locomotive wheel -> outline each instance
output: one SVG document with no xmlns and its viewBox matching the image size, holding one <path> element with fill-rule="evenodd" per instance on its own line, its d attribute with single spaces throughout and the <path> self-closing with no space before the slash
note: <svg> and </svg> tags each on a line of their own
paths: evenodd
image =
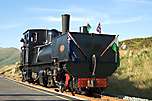
<svg viewBox="0 0 152 101">
<path fill-rule="evenodd" d="M 62 84 L 60 87 L 60 91 L 63 93 L 65 90 L 65 88 Z"/>
<path fill-rule="evenodd" d="M 25 82 L 26 81 L 24 76 L 22 74 L 22 82 Z"/>
<path fill-rule="evenodd" d="M 48 78 L 46 77 L 44 77 L 43 80 L 44 87 L 47 87 L 48 82 Z"/>
<path fill-rule="evenodd" d="M 41 79 L 43 84 L 42 85 L 45 87 L 47 87 L 48 81 L 47 77 L 43 77 Z M 38 81 L 41 82 L 41 81 Z M 40 79 L 39 79 L 40 80 Z"/>
<path fill-rule="evenodd" d="M 31 78 L 27 80 L 28 82 L 29 83 L 33 83 L 35 81 Z"/>
<path fill-rule="evenodd" d="M 22 71 L 22 82 L 25 82 L 26 80 L 26 73 L 22 67 L 21 73 Z"/>
</svg>

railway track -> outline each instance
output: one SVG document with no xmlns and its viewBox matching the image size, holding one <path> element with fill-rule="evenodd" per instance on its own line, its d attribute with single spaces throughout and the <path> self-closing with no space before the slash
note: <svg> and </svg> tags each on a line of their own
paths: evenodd
<svg viewBox="0 0 152 101">
<path fill-rule="evenodd" d="M 116 96 L 112 96 L 114 95 L 109 96 L 106 94 L 101 95 L 101 97 L 98 96 L 97 98 L 91 96 L 87 96 L 83 95 L 75 94 L 75 96 L 72 95 L 71 92 L 63 92 L 65 93 L 58 92 L 54 89 L 56 88 L 48 88 L 38 85 L 36 85 L 31 83 L 25 82 L 21 82 L 20 80 L 16 79 L 18 80 L 13 79 L 15 78 L 5 77 L 7 79 L 23 85 L 26 86 L 36 89 L 42 91 L 49 93 L 58 94 L 56 95 L 61 96 L 67 98 L 71 98 L 79 100 L 85 100 L 89 101 L 87 100 L 92 101 L 128 101 L 122 98 L 124 97 Z"/>
<path fill-rule="evenodd" d="M 125 96 L 115 95 L 107 94 L 103 93 L 103 94 L 99 99 L 99 97 L 97 98 L 83 95 L 75 94 L 75 96 L 72 96 L 71 92 L 63 92 L 65 93 L 57 92 L 56 93 L 55 88 L 47 88 L 39 85 L 31 84 L 33 83 L 24 82 L 20 82 L 22 81 L 18 78 L 14 79 L 16 78 L 6 77 L 5 75 L 5 77 L 2 75 L 0 75 L 0 77 L 5 78 L 7 79 L 15 82 L 28 87 L 42 91 L 43 91 L 49 94 L 50 92 L 50 94 L 54 93 L 52 94 L 58 94 L 56 95 L 61 96 L 65 98 L 69 98 L 82 100 L 97 101 L 152 101 L 152 100 L 145 99 L 141 98 L 133 97 Z"/>
</svg>

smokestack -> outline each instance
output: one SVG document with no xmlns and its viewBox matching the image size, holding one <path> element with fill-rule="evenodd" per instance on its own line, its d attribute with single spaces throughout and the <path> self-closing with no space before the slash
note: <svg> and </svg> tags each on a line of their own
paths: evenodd
<svg viewBox="0 0 152 101">
<path fill-rule="evenodd" d="M 69 14 L 66 14 L 62 15 L 62 33 L 69 32 L 69 27 L 70 19 L 70 15 Z"/>
<path fill-rule="evenodd" d="M 87 27 L 88 26 L 81 26 L 80 28 L 80 32 L 83 33 L 89 33 Z"/>
</svg>

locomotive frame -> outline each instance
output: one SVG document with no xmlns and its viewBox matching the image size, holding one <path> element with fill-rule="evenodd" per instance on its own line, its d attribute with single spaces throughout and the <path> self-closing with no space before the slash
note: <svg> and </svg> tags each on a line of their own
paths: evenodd
<svg viewBox="0 0 152 101">
<path fill-rule="evenodd" d="M 64 14 L 62 17 L 62 32 L 60 32 L 55 29 L 50 30 L 44 29 L 30 29 L 23 33 L 24 38 L 20 39 L 23 44 L 21 48 L 21 62 L 20 69 L 22 72 L 22 81 L 26 81 L 39 84 L 48 87 L 55 87 L 59 88 L 62 93 L 68 89 L 73 94 L 74 90 L 76 93 L 89 92 L 94 92 L 101 93 L 104 88 L 108 87 L 108 81 L 107 77 L 112 75 L 112 73 L 116 70 L 119 65 L 119 53 L 118 46 L 115 53 L 111 48 L 118 36 L 114 35 L 89 33 L 86 26 L 81 27 L 80 32 L 69 32 L 70 15 Z"/>
</svg>

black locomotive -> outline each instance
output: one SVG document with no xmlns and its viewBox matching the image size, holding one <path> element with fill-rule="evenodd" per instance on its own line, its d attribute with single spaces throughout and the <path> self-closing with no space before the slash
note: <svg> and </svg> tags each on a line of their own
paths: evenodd
<svg viewBox="0 0 152 101">
<path fill-rule="evenodd" d="M 24 37 L 20 40 L 23 42 L 23 46 L 21 48 L 21 64 L 20 68 L 22 72 L 22 80 L 34 83 L 37 83 L 44 86 L 51 87 L 58 87 L 62 92 L 68 89 L 73 92 L 73 91 L 80 92 L 85 91 L 100 92 L 104 88 L 108 87 L 107 77 L 112 75 L 112 73 L 116 70 L 119 65 L 119 53 L 118 48 L 116 44 L 117 36 L 115 35 L 101 34 L 89 33 L 86 26 L 80 27 L 80 32 L 69 32 L 70 15 L 64 14 L 62 17 L 62 32 L 55 29 L 50 30 L 46 29 L 30 29 L 23 33 Z"/>
</svg>

